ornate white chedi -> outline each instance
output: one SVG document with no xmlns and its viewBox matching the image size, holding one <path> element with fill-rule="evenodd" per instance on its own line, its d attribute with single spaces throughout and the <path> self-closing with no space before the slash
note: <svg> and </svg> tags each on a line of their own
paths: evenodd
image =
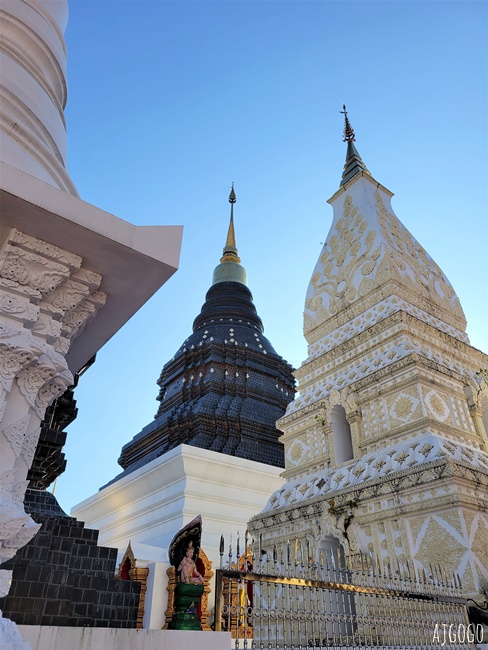
<svg viewBox="0 0 488 650">
<path fill-rule="evenodd" d="M 181 240 L 181 227 L 136 227 L 80 200 L 66 169 L 66 136 L 64 119 L 66 54 L 63 33 L 67 17 L 67 2 L 63 0 L 5 0 L 0 7 L 0 210 L 0 564 L 9 559 L 36 534 L 39 527 L 24 510 L 23 502 L 30 468 L 47 406 L 73 382 L 73 376 L 177 269 Z M 15 650 L 26 647 L 12 622 L 0 617 L 0 647 Z M 0 569 L 0 597 L 8 593 L 11 572 Z"/>
<path fill-rule="evenodd" d="M 418 571 L 439 564 L 449 573 L 459 573 L 466 591 L 474 594 L 488 586 L 488 386 L 480 369 L 488 369 L 488 356 L 469 345 L 464 315 L 457 297 L 446 276 L 393 213 L 390 203 L 392 193 L 371 177 L 354 145 L 354 134 L 346 115 L 345 140 L 349 143 L 341 187 L 329 201 L 334 210 L 333 223 L 313 273 L 306 297 L 304 324 L 309 356 L 295 374 L 299 382 L 299 396 L 289 405 L 286 415 L 278 421 L 285 447 L 287 483 L 272 495 L 265 509 L 249 526 L 266 543 L 284 544 L 293 538 L 306 539 L 316 558 L 320 550 L 340 542 L 352 559 L 360 550 L 390 564 L 412 562 Z"/>
</svg>

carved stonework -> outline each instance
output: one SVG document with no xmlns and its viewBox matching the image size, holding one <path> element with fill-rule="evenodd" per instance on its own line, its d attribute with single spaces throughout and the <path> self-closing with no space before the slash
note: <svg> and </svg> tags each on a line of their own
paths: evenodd
<svg viewBox="0 0 488 650">
<path fill-rule="evenodd" d="M 172 619 L 175 609 L 175 591 L 177 580 L 177 575 L 175 567 L 171 566 L 167 569 L 168 584 L 166 588 L 168 593 L 168 599 L 167 608 L 165 612 L 165 622 L 162 629 L 169 629 L 169 624 L 171 623 Z"/>
<path fill-rule="evenodd" d="M 15 482 L 16 474 L 15 468 L 0 474 L 0 564 L 12 558 L 18 549 L 25 545 L 36 533 L 40 528 L 24 510 L 23 503 L 23 497 L 26 487 L 26 481 Z"/>
<path fill-rule="evenodd" d="M 210 581 L 214 574 L 212 567 L 212 563 L 208 558 L 204 551 L 200 548 L 199 559 L 203 563 L 204 571 L 204 592 L 201 599 L 201 620 L 202 630 L 206 631 L 210 631 L 209 620 L 210 615 L 209 608 Z"/>
<path fill-rule="evenodd" d="M 64 357 L 71 342 L 104 303 L 106 296 L 98 290 L 102 277 L 82 268 L 82 258 L 49 243 L 29 236 L 13 228 L 8 233 L 0 250 L 0 547 L 0 563 L 12 558 L 18 550 L 31 540 L 40 527 L 24 512 L 23 499 L 27 484 L 26 477 L 34 456 L 40 433 L 40 424 L 49 405 L 74 382 Z"/>
<path fill-rule="evenodd" d="M 457 297 L 447 279 L 432 259 L 395 216 L 385 205 L 387 195 L 377 189 L 374 193 L 375 210 L 368 205 L 362 213 L 360 206 L 354 205 L 353 198 L 348 193 L 343 199 L 341 217 L 335 220 L 313 274 L 307 295 L 304 330 L 306 335 L 319 326 L 356 302 L 360 302 L 374 292 L 378 287 L 392 281 L 401 285 L 410 293 L 410 301 L 424 308 L 431 314 L 437 311 L 445 321 L 461 329 L 465 326 L 465 319 Z"/>
<path fill-rule="evenodd" d="M 24 443 L 25 435 L 28 423 L 29 423 L 30 417 L 26 416 L 3 430 L 4 435 L 10 444 L 15 456 L 19 456 Z"/>
</svg>

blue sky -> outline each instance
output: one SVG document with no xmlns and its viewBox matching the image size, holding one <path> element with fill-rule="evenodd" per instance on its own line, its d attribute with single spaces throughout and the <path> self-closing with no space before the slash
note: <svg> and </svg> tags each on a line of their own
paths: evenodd
<svg viewBox="0 0 488 650">
<path fill-rule="evenodd" d="M 117 460 L 121 447 L 154 418 L 159 372 L 190 332 L 222 252 L 229 215 L 228 192 L 234 180 L 237 197 L 235 211 L 237 246 L 267 335 L 279 353 L 297 367 L 307 355 L 302 332 L 303 305 L 310 276 L 331 223 L 332 211 L 326 202 L 339 185 L 345 155 L 340 108 L 346 102 L 360 154 L 374 177 L 394 193 L 393 206 L 397 215 L 441 267 L 453 285 L 465 310 L 472 344 L 488 352 L 487 314 L 488 240 L 487 160 L 488 5 L 484 2 L 232 1 L 223 2 L 71 0 L 67 33 L 69 98 L 67 110 L 69 170 L 83 200 L 139 225 L 184 224 L 180 270 L 104 348 L 76 391 L 79 417 L 68 429 L 67 470 L 57 481 L 56 494 L 65 510 L 92 494 L 119 471 Z"/>
</svg>

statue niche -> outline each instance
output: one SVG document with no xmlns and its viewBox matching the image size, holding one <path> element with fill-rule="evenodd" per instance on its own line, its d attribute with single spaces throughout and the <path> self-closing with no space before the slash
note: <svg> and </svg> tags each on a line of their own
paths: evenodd
<svg viewBox="0 0 488 650">
<path fill-rule="evenodd" d="M 174 591 L 174 611 L 171 621 L 168 626 L 169 629 L 184 630 L 201 630 L 201 598 L 204 592 L 204 577 L 197 568 L 198 557 L 200 549 L 202 521 L 200 515 L 177 533 L 170 545 L 169 552 L 170 563 L 176 570 L 176 583 Z"/>
<path fill-rule="evenodd" d="M 200 601 L 200 607 L 196 609 L 201 625 L 202 631 L 211 631 L 212 629 L 208 622 L 211 617 L 209 609 L 209 595 L 211 591 L 210 583 L 214 573 L 212 569 L 212 562 L 207 556 L 201 547 L 196 563 L 198 572 L 204 577 L 204 592 Z M 168 597 L 168 601 L 167 608 L 165 612 L 165 622 L 162 629 L 169 629 L 175 609 L 175 591 L 178 575 L 175 567 L 171 566 L 167 569 L 168 583 L 167 587 Z"/>
</svg>

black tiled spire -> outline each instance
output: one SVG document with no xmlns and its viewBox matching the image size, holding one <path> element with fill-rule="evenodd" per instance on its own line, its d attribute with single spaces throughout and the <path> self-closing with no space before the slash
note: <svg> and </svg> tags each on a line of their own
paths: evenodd
<svg viewBox="0 0 488 650">
<path fill-rule="evenodd" d="M 294 398 L 294 380 L 291 366 L 279 356 L 263 333 L 263 324 L 256 311 L 250 290 L 246 287 L 246 275 L 238 257 L 234 236 L 233 209 L 235 195 L 232 189 L 230 200 L 232 208 L 231 218 L 224 256 L 214 272 L 214 279 L 200 313 L 194 321 L 193 332 L 163 369 L 159 380 L 160 390 L 158 398 L 160 405 L 154 421 L 123 447 L 119 462 L 127 474 L 183 443 L 284 468 L 284 452 L 275 423 L 285 412 L 287 404 Z M 229 236 L 232 244 L 232 255 L 225 256 L 230 251 Z"/>
</svg>

